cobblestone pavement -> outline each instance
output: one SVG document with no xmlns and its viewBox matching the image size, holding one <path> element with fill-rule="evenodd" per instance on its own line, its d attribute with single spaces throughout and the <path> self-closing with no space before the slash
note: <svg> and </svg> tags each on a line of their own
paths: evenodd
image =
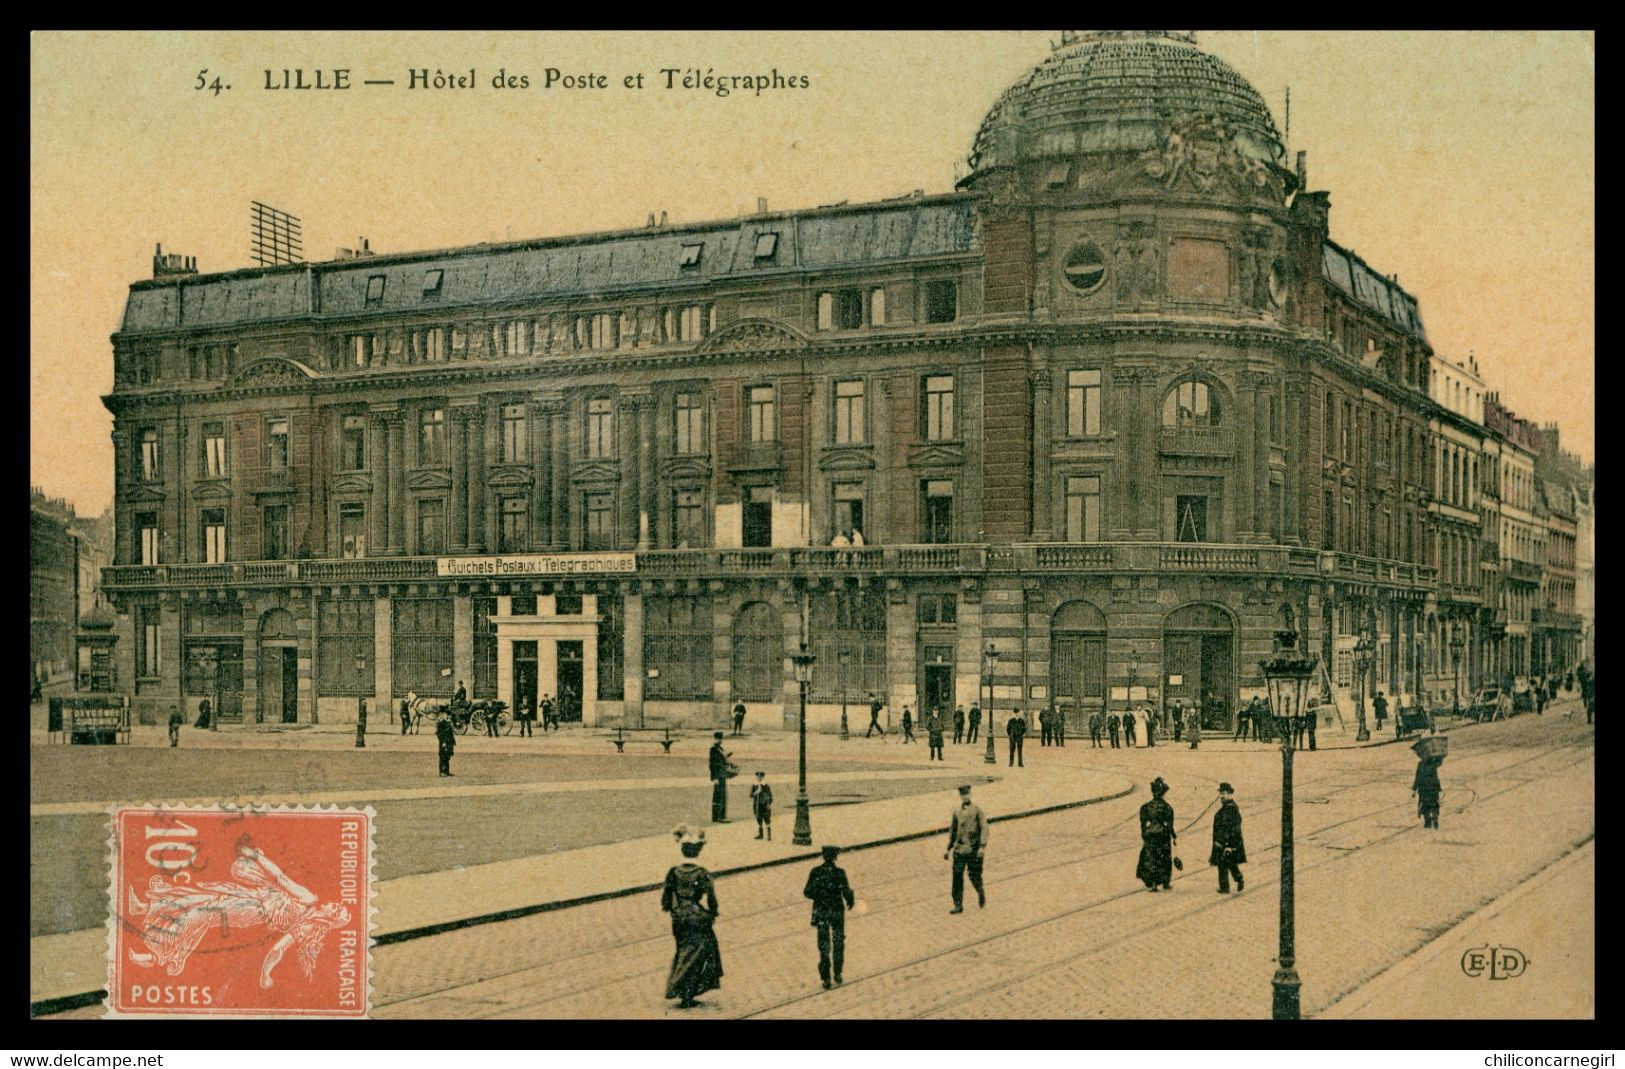
<svg viewBox="0 0 1625 1069">
<path fill-rule="evenodd" d="M 1164 775 L 1171 782 L 1185 865 L 1170 894 L 1148 895 L 1131 876 L 1138 847 L 1134 817 L 1146 792 L 1088 808 L 994 824 L 987 858 L 989 908 L 948 916 L 948 868 L 936 839 L 848 852 L 843 859 L 861 902 L 848 923 L 846 985 L 826 993 L 817 985 L 815 945 L 800 887 L 806 865 L 742 873 L 719 881 L 725 985 L 682 1016 L 894 1017 L 898 1016 L 1267 1018 L 1277 939 L 1280 762 L 1278 752 L 1236 753 L 1198 765 L 1187 749 L 1137 751 L 1123 766 Z M 1524 717 L 1461 733 L 1445 766 L 1442 830 L 1421 829 L 1409 789 L 1415 758 L 1399 746 L 1297 757 L 1297 960 L 1306 1017 L 1320 1012 L 1590 839 L 1594 831 L 1592 733 L 1581 721 Z M 376 952 L 376 1016 L 648 1017 L 679 1014 L 661 997 L 672 941 L 653 893 L 385 946 Z M 1232 781 L 1247 821 L 1247 890 L 1239 896 L 1219 897 L 1207 857 L 1215 776 Z M 1556 907 L 1592 912 L 1590 899 Z"/>
</svg>

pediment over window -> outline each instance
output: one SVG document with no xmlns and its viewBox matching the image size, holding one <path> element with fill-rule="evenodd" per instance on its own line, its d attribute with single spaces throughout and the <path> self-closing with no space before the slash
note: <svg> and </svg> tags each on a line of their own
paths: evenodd
<svg viewBox="0 0 1625 1069">
<path fill-rule="evenodd" d="M 336 493 L 365 493 L 371 490 L 371 481 L 368 476 L 357 473 L 353 473 L 335 477 L 330 484 L 330 491 Z"/>
<path fill-rule="evenodd" d="M 685 458 L 667 459 L 661 463 L 658 474 L 663 480 L 708 480 L 711 475 L 711 466 L 705 459 Z"/>
<path fill-rule="evenodd" d="M 450 476 L 445 471 L 437 470 L 424 470 L 411 473 L 407 480 L 407 488 L 415 490 L 448 489 L 451 485 Z"/>
<path fill-rule="evenodd" d="M 963 445 L 928 444 L 914 447 L 909 458 L 909 462 L 912 467 L 955 466 L 964 464 L 965 452 Z"/>
<path fill-rule="evenodd" d="M 533 484 L 534 480 L 531 471 L 527 468 L 513 466 L 506 466 L 489 470 L 486 482 L 489 487 L 502 489 L 527 488 Z"/>
<path fill-rule="evenodd" d="M 572 469 L 570 479 L 572 483 L 616 481 L 620 477 L 619 465 L 614 462 L 593 461 L 575 465 Z"/>
<path fill-rule="evenodd" d="M 808 346 L 808 339 L 794 328 L 774 320 L 752 318 L 737 321 L 709 336 L 697 347 L 700 352 L 725 352 L 799 349 Z"/>
<path fill-rule="evenodd" d="M 146 484 L 141 484 L 123 494 L 126 500 L 134 504 L 155 504 L 162 503 L 168 497 L 162 490 Z"/>
<path fill-rule="evenodd" d="M 822 471 L 849 471 L 874 469 L 876 465 L 872 446 L 841 446 L 822 449 L 819 464 Z"/>
<path fill-rule="evenodd" d="M 301 363 L 284 357 L 271 357 L 258 360 L 248 365 L 235 375 L 228 385 L 232 386 L 302 385 L 317 378 L 316 373 Z"/>
<path fill-rule="evenodd" d="M 220 479 L 216 481 L 202 482 L 195 485 L 192 495 L 195 499 L 202 500 L 230 498 L 233 494 L 229 483 Z"/>
</svg>

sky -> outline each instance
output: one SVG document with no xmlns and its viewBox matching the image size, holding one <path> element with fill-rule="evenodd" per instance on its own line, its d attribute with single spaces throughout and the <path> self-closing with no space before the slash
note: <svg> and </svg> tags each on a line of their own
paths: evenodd
<svg viewBox="0 0 1625 1069">
<path fill-rule="evenodd" d="M 259 199 L 302 218 L 307 260 L 322 261 L 365 236 L 375 252 L 395 252 L 635 227 L 662 210 L 673 223 L 732 218 L 765 198 L 771 211 L 953 189 L 982 119 L 1000 93 L 1048 56 L 1059 31 L 986 33 L 36 33 L 31 46 L 31 482 L 95 515 L 112 501 L 111 417 L 99 399 L 112 387 L 112 345 L 130 283 L 150 277 L 154 247 L 195 257 L 202 273 L 249 267 L 249 202 Z M 1564 450 L 1594 457 L 1594 37 L 1580 32 L 1196 32 L 1199 46 L 1225 60 L 1264 95 L 1280 127 L 1291 86 L 1290 151 L 1307 150 L 1309 188 L 1331 192 L 1331 236 L 1416 296 L 1434 351 L 1455 361 L 1475 352 L 1485 381 L 1522 418 L 1560 424 Z M 682 84 L 694 75 L 806 75 L 807 85 L 727 93 Z M 266 89 L 301 69 L 307 84 L 348 69 L 351 89 Z M 473 88 L 435 84 L 473 71 Z"/>
</svg>

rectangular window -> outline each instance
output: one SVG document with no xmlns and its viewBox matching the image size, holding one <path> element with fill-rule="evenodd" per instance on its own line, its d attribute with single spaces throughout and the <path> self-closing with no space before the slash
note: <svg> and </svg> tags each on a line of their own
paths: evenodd
<svg viewBox="0 0 1625 1069">
<path fill-rule="evenodd" d="M 420 337 L 421 341 L 421 358 L 428 362 L 439 362 L 445 360 L 445 329 L 437 326 L 423 331 Z"/>
<path fill-rule="evenodd" d="M 607 349 L 614 348 L 616 344 L 616 315 L 609 313 L 598 313 L 591 316 L 590 325 L 590 347 L 596 349 Z"/>
<path fill-rule="evenodd" d="M 445 413 L 443 408 L 435 407 L 420 410 L 419 421 L 420 430 L 418 448 L 418 465 L 422 467 L 445 464 L 447 460 L 447 443 Z"/>
<path fill-rule="evenodd" d="M 1207 542 L 1207 497 L 1202 495 L 1177 495 L 1175 502 L 1175 540 L 1181 542 Z"/>
<path fill-rule="evenodd" d="M 951 593 L 945 594 L 920 594 L 917 601 L 917 622 L 921 624 L 954 624 L 957 619 L 957 596 Z"/>
<path fill-rule="evenodd" d="M 754 443 L 776 442 L 775 393 L 773 386 L 755 386 L 748 389 L 750 441 Z"/>
<path fill-rule="evenodd" d="M 923 542 L 930 544 L 945 544 L 953 542 L 953 484 L 951 480 L 927 480 L 923 485 L 924 507 L 923 511 L 924 521 Z"/>
<path fill-rule="evenodd" d="M 1101 484 L 1099 477 L 1093 476 L 1075 477 L 1067 477 L 1065 490 L 1066 526 L 1066 540 L 1070 542 L 1100 542 Z"/>
<path fill-rule="evenodd" d="M 266 421 L 266 465 L 274 469 L 286 469 L 289 464 L 289 420 L 283 416 Z"/>
<path fill-rule="evenodd" d="M 706 307 L 699 305 L 690 305 L 681 309 L 679 317 L 679 340 L 689 342 L 697 341 L 705 336 L 707 324 Z"/>
<path fill-rule="evenodd" d="M 478 596 L 471 599 L 473 622 L 473 678 L 471 682 L 470 696 L 474 698 L 495 698 L 497 694 L 497 677 L 498 655 L 497 628 L 492 618 L 497 613 L 497 599 L 493 596 Z"/>
<path fill-rule="evenodd" d="M 159 564 L 159 533 L 157 512 L 142 512 L 135 515 L 135 526 L 137 534 L 137 544 L 140 564 L 149 566 Z"/>
<path fill-rule="evenodd" d="M 454 603 L 452 598 L 397 598 L 392 603 L 391 647 L 393 689 L 398 695 L 411 691 L 423 696 L 451 698 L 456 681 L 451 674 L 454 661 Z"/>
<path fill-rule="evenodd" d="M 703 493 L 696 490 L 678 490 L 673 495 L 673 546 L 680 549 L 700 547 L 708 544 L 705 534 Z"/>
<path fill-rule="evenodd" d="M 444 552 L 444 500 L 436 498 L 420 500 L 418 506 L 417 545 L 417 553 L 421 555 L 436 555 Z"/>
<path fill-rule="evenodd" d="M 884 287 L 876 287 L 870 290 L 869 298 L 870 314 L 869 322 L 873 325 L 883 325 L 886 321 L 886 291 Z"/>
<path fill-rule="evenodd" d="M 950 441 L 955 439 L 954 410 L 954 378 L 950 375 L 928 376 L 925 381 L 925 407 L 923 423 L 926 441 Z"/>
<path fill-rule="evenodd" d="M 864 380 L 848 380 L 834 383 L 834 414 L 835 418 L 834 441 L 840 445 L 862 444 L 865 440 Z"/>
<path fill-rule="evenodd" d="M 374 647 L 375 602 L 371 599 L 323 599 L 317 602 L 317 692 L 323 696 L 367 696 L 375 693 Z"/>
<path fill-rule="evenodd" d="M 530 331 L 528 321 L 514 320 L 505 324 L 504 333 L 504 352 L 508 355 L 522 355 L 528 351 Z"/>
<path fill-rule="evenodd" d="M 226 513 L 224 509 L 203 509 L 201 516 L 201 529 L 204 563 L 210 564 L 226 563 Z"/>
<path fill-rule="evenodd" d="M 1098 369 L 1069 370 L 1067 385 L 1067 434 L 1072 437 L 1095 436 L 1100 434 L 1101 374 Z"/>
<path fill-rule="evenodd" d="M 422 297 L 427 298 L 437 298 L 441 295 L 444 275 L 444 271 L 440 269 L 428 269 L 425 273 L 422 288 Z"/>
<path fill-rule="evenodd" d="M 262 559 L 271 560 L 283 560 L 289 557 L 289 506 L 280 504 L 264 505 L 262 514 L 263 528 Z"/>
<path fill-rule="evenodd" d="M 366 418 L 361 415 L 344 415 L 341 420 L 341 437 L 339 455 L 340 471 L 357 471 L 364 470 L 366 466 Z"/>
<path fill-rule="evenodd" d="M 223 478 L 227 475 L 226 456 L 226 444 L 224 424 L 219 422 L 204 423 L 203 430 L 204 454 L 204 470 L 206 478 Z"/>
<path fill-rule="evenodd" d="M 156 482 L 162 478 L 159 430 L 150 427 L 142 429 L 140 439 L 141 472 L 143 481 Z"/>
<path fill-rule="evenodd" d="M 856 287 L 835 291 L 834 324 L 839 329 L 855 329 L 862 326 L 862 294 Z"/>
<path fill-rule="evenodd" d="M 523 403 L 503 404 L 500 409 L 500 456 L 503 463 L 526 463 L 528 451 L 528 424 L 526 407 Z"/>
<path fill-rule="evenodd" d="M 136 612 L 137 616 L 135 634 L 137 647 L 135 653 L 137 673 L 143 679 L 157 679 L 161 675 L 160 642 L 160 611 L 158 606 L 138 606 Z"/>
<path fill-rule="evenodd" d="M 504 496 L 500 500 L 499 552 L 512 553 L 521 552 L 527 549 L 529 544 L 528 529 L 528 499 L 523 496 Z"/>
<path fill-rule="evenodd" d="M 818 330 L 828 330 L 833 328 L 834 304 L 834 294 L 829 292 L 822 292 L 817 297 L 816 325 Z"/>
<path fill-rule="evenodd" d="M 833 486 L 834 497 L 833 508 L 834 534 L 845 534 L 850 539 L 854 533 L 862 533 L 864 529 L 864 506 L 865 500 L 864 485 L 860 483 L 838 483 Z"/>
<path fill-rule="evenodd" d="M 535 594 L 529 595 L 515 595 L 511 598 L 510 609 L 510 614 L 516 616 L 536 616 L 538 612 L 538 602 Z"/>
<path fill-rule="evenodd" d="M 366 306 L 373 306 L 381 303 L 384 295 L 386 275 L 372 275 L 368 277 L 366 296 Z"/>
<path fill-rule="evenodd" d="M 339 537 L 342 557 L 346 559 L 360 559 L 366 557 L 365 509 L 362 503 L 343 503 L 339 509 Z"/>
<path fill-rule="evenodd" d="M 758 261 L 771 259 L 776 256 L 779 235 L 775 232 L 762 232 L 757 234 L 754 253 L 754 258 Z"/>
<path fill-rule="evenodd" d="M 1270 488 L 1269 506 L 1270 510 L 1269 520 L 1271 540 L 1277 543 L 1281 542 L 1283 526 L 1284 497 L 1282 483 L 1271 483 Z"/>
<path fill-rule="evenodd" d="M 675 399 L 675 452 L 679 455 L 693 455 L 706 453 L 704 432 L 703 407 L 697 393 L 678 393 Z"/>
<path fill-rule="evenodd" d="M 586 456 L 590 459 L 601 459 L 615 457 L 614 426 L 614 401 L 608 398 L 590 399 L 587 408 L 587 427 Z"/>
<path fill-rule="evenodd" d="M 746 547 L 767 547 L 772 545 L 772 508 L 774 492 L 771 486 L 745 487 L 742 514 L 742 545 Z"/>
<path fill-rule="evenodd" d="M 452 352 L 465 352 L 468 345 L 468 335 L 464 328 L 460 326 L 451 327 L 450 347 Z"/>
<path fill-rule="evenodd" d="M 955 321 L 957 317 L 957 283 L 953 280 L 931 280 L 926 284 L 926 322 L 931 323 L 943 323 Z"/>
<path fill-rule="evenodd" d="M 586 541 L 585 550 L 605 550 L 614 548 L 614 524 L 613 495 L 608 493 L 590 493 L 585 495 Z"/>
</svg>

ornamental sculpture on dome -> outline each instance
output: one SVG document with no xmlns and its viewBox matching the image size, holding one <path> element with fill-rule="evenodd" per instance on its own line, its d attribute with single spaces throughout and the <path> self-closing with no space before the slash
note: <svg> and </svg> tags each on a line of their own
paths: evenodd
<svg viewBox="0 0 1625 1069">
<path fill-rule="evenodd" d="M 1054 49 L 1058 50 L 1079 44 L 1111 40 L 1154 39 L 1165 39 L 1193 45 L 1197 44 L 1195 31 L 1153 30 L 1097 30 L 1093 31 L 1061 30 L 1059 42 L 1054 44 Z"/>
</svg>

